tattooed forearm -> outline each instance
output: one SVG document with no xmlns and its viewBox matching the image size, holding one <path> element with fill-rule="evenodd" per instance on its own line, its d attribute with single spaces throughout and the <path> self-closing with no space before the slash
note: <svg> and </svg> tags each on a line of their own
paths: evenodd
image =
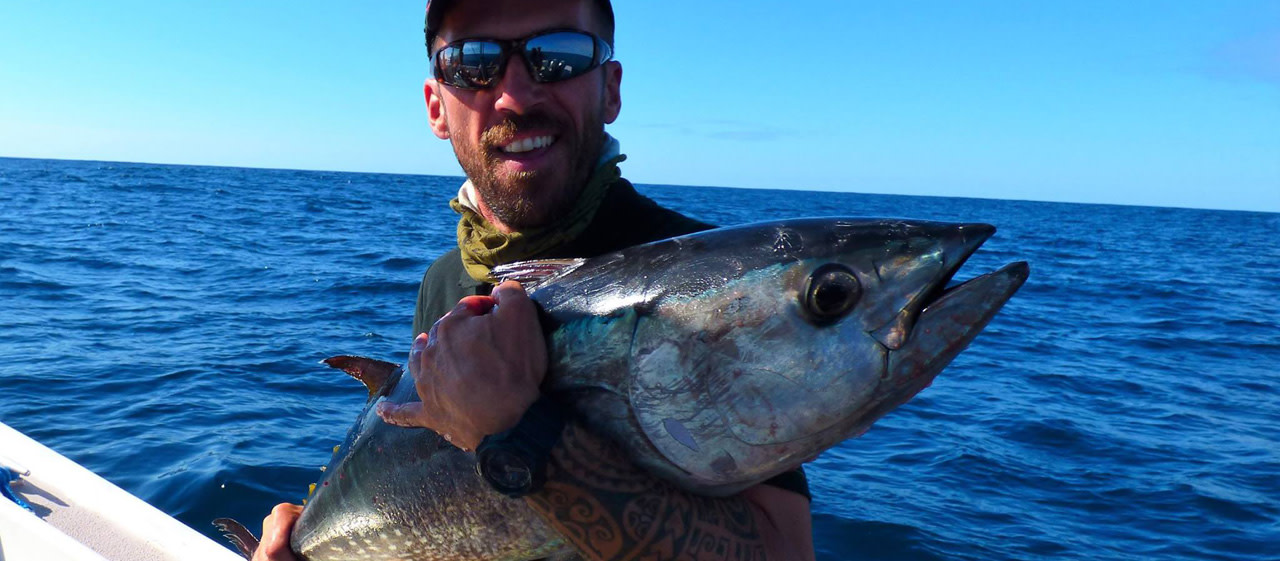
<svg viewBox="0 0 1280 561">
<path fill-rule="evenodd" d="M 635 467 L 616 444 L 588 433 L 571 423 L 564 431 L 561 444 L 555 447 L 548 468 L 548 478 L 543 490 L 529 497 L 530 505 L 591 560 L 698 560 L 753 561 L 766 559 L 765 548 L 752 506 L 741 497 L 711 498 L 692 495 L 653 477 Z"/>
</svg>

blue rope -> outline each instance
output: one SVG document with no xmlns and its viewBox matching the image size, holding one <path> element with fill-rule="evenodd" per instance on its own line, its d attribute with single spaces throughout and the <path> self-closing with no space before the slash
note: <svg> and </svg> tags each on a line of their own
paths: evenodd
<svg viewBox="0 0 1280 561">
<path fill-rule="evenodd" d="M 21 507 L 32 512 L 31 506 L 15 493 L 10 487 L 10 483 L 20 479 L 20 475 L 13 472 L 8 468 L 0 466 L 0 495 L 11 500 Z"/>
</svg>

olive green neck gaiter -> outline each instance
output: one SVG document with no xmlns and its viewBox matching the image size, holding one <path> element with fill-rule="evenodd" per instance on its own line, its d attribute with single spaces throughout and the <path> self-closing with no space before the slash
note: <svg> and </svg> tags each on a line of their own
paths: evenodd
<svg viewBox="0 0 1280 561">
<path fill-rule="evenodd" d="M 469 182 L 462 187 L 459 197 L 450 200 L 450 207 L 461 215 L 457 228 L 457 238 L 465 270 L 470 277 L 478 281 L 496 283 L 498 279 L 492 278 L 491 269 L 496 265 L 531 259 L 573 240 L 583 232 L 591 222 L 605 197 L 609 187 L 622 176 L 618 166 L 627 156 L 615 153 L 597 167 L 580 194 L 573 209 L 566 215 L 550 225 L 518 232 L 502 233 L 482 216 L 469 198 L 473 196 Z"/>
</svg>

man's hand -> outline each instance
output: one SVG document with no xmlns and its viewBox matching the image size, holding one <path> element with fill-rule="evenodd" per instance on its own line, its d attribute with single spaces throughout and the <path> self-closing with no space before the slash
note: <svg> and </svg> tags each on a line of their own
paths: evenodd
<svg viewBox="0 0 1280 561">
<path fill-rule="evenodd" d="M 409 367 L 420 401 L 399 405 L 381 403 L 377 411 L 383 420 L 394 425 L 431 428 L 455 445 L 465 450 L 474 450 L 484 437 L 511 428 L 539 396 L 539 388 L 547 369 L 546 343 L 537 316 L 536 308 L 518 282 L 508 281 L 497 286 L 489 297 L 475 296 L 462 299 L 454 309 L 435 323 L 429 332 L 418 336 L 410 350 Z"/>
<path fill-rule="evenodd" d="M 290 546 L 290 537 L 293 527 L 303 510 L 303 506 L 286 503 L 281 503 L 273 508 L 272 512 L 263 521 L 262 536 L 258 547 L 253 554 L 252 561 L 299 561 L 293 553 Z"/>
</svg>

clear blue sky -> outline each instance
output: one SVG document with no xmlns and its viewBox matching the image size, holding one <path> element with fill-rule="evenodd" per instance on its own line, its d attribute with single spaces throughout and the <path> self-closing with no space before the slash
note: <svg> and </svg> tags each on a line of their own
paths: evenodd
<svg viewBox="0 0 1280 561">
<path fill-rule="evenodd" d="M 1280 211 L 1280 3 L 1275 0 L 863 1 L 716 1 L 616 0 L 618 55 L 624 66 L 622 117 L 610 129 L 623 143 L 626 176 L 641 183 L 806 189 Z M 115 0 L 0 0 L 0 156 L 106 160 L 461 175 L 450 148 L 427 131 L 420 87 L 428 71 L 421 35 L 423 1 L 223 0 L 202 2 Z"/>
</svg>

